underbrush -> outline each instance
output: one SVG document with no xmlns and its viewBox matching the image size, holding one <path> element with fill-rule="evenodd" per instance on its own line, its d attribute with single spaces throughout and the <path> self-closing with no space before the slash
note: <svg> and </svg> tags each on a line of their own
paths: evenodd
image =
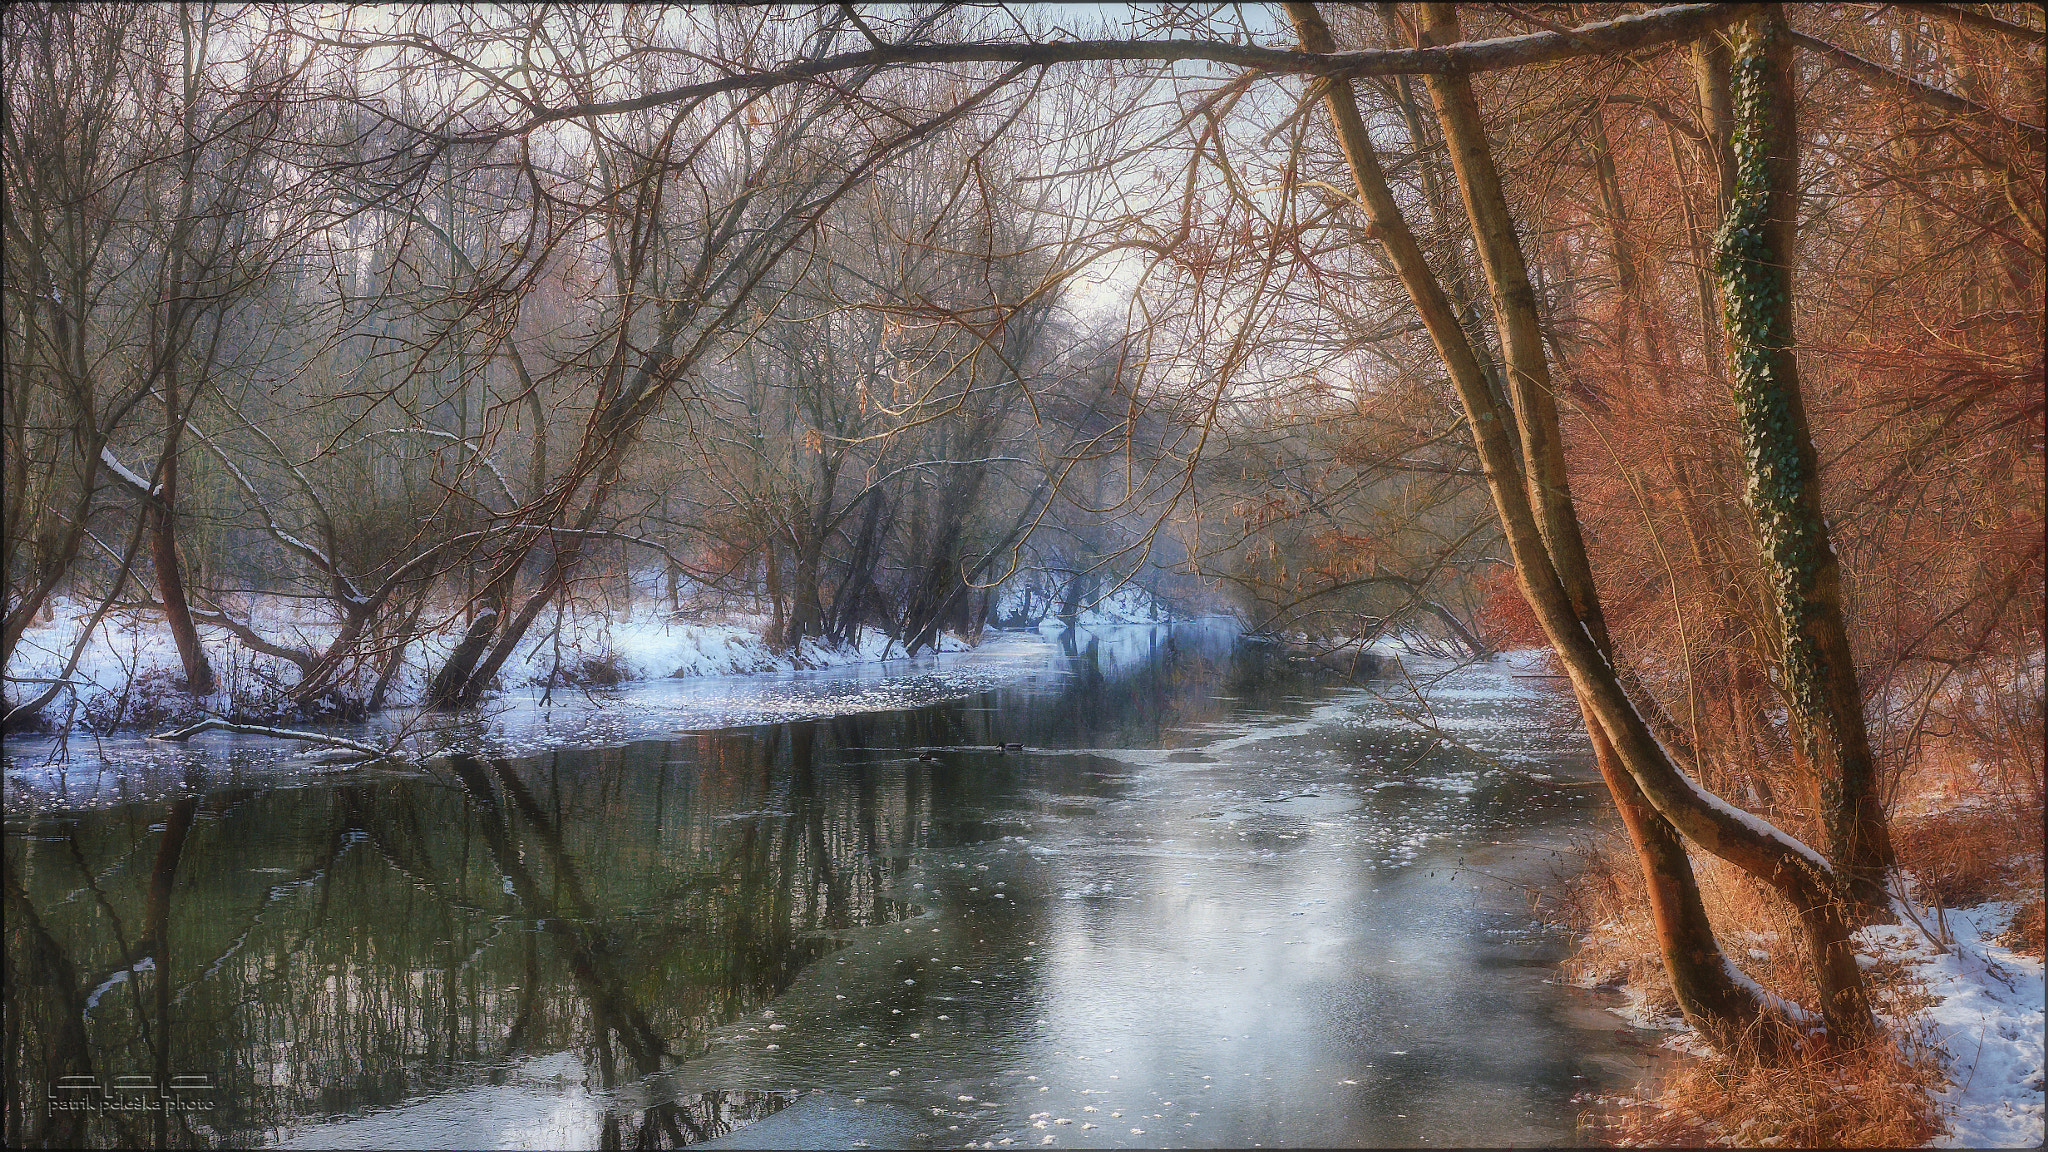
<svg viewBox="0 0 2048 1152">
<path fill-rule="evenodd" d="M 595 654 L 586 654 L 560 660 L 545 677 L 536 677 L 535 685 L 545 687 L 576 687 L 580 688 L 613 687 L 635 678 L 617 653 L 606 651 Z"/>
<path fill-rule="evenodd" d="M 1939 1131 L 1930 1091 L 1940 1084 L 1939 1057 L 1910 1038 L 1891 1037 L 1857 1050 L 1804 1049 L 1765 1063 L 1748 1054 L 1720 1055 L 1690 1043 L 1697 1059 L 1684 1060 L 1661 1082 L 1645 1085 L 1634 1105 L 1588 1118 L 1594 1136 L 1624 1146 L 1691 1146 L 1725 1142 L 1747 1146 L 1909 1146 L 1923 1144 Z M 1558 887 L 1558 914 L 1583 940 L 1563 967 L 1568 980 L 1581 985 L 1625 990 L 1640 1024 L 1673 1027 L 1679 1011 L 1658 951 L 1642 875 L 1626 838 L 1616 834 L 1575 844 L 1577 870 Z M 1722 929 L 1720 945 L 1760 986 L 1800 1003 L 1817 1000 L 1799 948 L 1800 928 L 1789 906 L 1751 879 L 1715 859 L 1695 857 L 1694 864 L 1709 916 Z M 1875 1006 L 1884 1016 L 1904 1017 L 1930 1001 L 1895 961 L 1865 968 Z"/>
<path fill-rule="evenodd" d="M 1917 1046 L 1888 1039 L 1847 1053 L 1803 1049 L 1768 1063 L 1751 1058 L 1714 1056 L 1682 1062 L 1656 1089 L 1654 1098 L 1593 1119 L 1592 1134 L 1613 1145 L 1640 1147 L 1684 1147 L 1723 1144 L 1746 1147 L 1911 1147 L 1925 1144 L 1941 1131 L 1929 1095 L 1942 1081 L 1935 1055 Z"/>
<path fill-rule="evenodd" d="M 1901 870 L 1913 879 L 1915 900 L 1933 907 L 1936 931 L 1947 932 L 1944 923 L 1946 909 L 1971 907 L 1993 899 L 2013 902 L 2021 906 L 2003 941 L 2021 955 L 2042 956 L 2042 914 L 2043 864 L 2041 841 L 2042 809 L 2014 806 L 1956 811 L 1894 821 L 1892 831 Z"/>
<path fill-rule="evenodd" d="M 151 669 L 136 676 L 120 691 L 95 695 L 86 699 L 82 708 L 84 723 L 88 730 L 103 735 L 125 728 L 157 730 L 193 722 L 206 716 L 202 702 L 190 695 L 182 675 L 170 669 Z"/>
<path fill-rule="evenodd" d="M 293 680 L 282 661 L 255 655 L 246 660 L 230 660 L 216 669 L 219 686 L 215 693 L 203 698 L 193 696 L 180 669 L 156 666 L 139 670 L 118 689 L 81 692 L 76 710 L 86 730 L 102 736 L 120 732 L 155 732 L 187 725 L 213 715 L 237 722 L 267 724 L 287 723 L 310 724 L 360 721 L 369 712 L 362 698 L 337 686 L 302 703 L 292 698 Z M 46 714 L 57 709 L 53 704 L 44 710 Z"/>
<path fill-rule="evenodd" d="M 1995 938 L 1996 942 L 2020 955 L 2039 958 L 2044 956 L 2044 901 L 2038 897 L 2022 906 L 2007 929 Z"/>
<path fill-rule="evenodd" d="M 2023 956 L 2043 956 L 2044 817 L 2043 755 L 2038 701 L 2024 715 L 2035 723 L 2010 725 L 2006 740 L 1953 738 L 1929 739 L 1898 790 L 1912 801 L 1912 811 L 1894 818 L 1891 831 L 1900 869 L 1912 882 L 1915 901 L 1932 907 L 1936 931 L 1946 934 L 1945 911 L 1995 900 L 2016 904 L 2016 914 L 1997 942 Z"/>
<path fill-rule="evenodd" d="M 1941 1135 L 1947 1123 L 1935 1100 L 1955 1097 L 1948 1061 L 1970 1055 L 1937 1047 L 1926 1010 L 1943 1002 L 1897 952 L 1879 946 L 1859 953 L 1874 1008 L 1886 1021 L 1888 1036 L 1857 1051 L 1799 1050 L 1770 1061 L 1709 1053 L 1693 1036 L 1677 1042 L 1698 1058 L 1681 1060 L 1658 1082 L 1644 1085 L 1633 1104 L 1587 1119 L 1595 1137 L 1620 1145 L 1914 1146 Z M 1955 945 L 1952 912 L 2001 901 L 2015 910 L 1996 943 L 2028 957 L 2043 955 L 2043 770 L 2038 724 L 1956 725 L 1953 734 L 1920 742 L 1887 791 L 1895 805 L 1890 827 L 1904 892 L 1921 921 L 1898 926 L 1903 936 Z M 1553 886 L 1557 916 L 1583 941 L 1563 969 L 1574 984 L 1623 990 L 1642 1025 L 1673 1027 L 1679 1013 L 1659 953 L 1639 864 L 1626 838 L 1617 833 L 1576 844 L 1575 871 Z M 1726 955 L 1763 988 L 1805 1006 L 1818 1000 L 1803 958 L 1803 934 L 1791 907 L 1760 883 L 1717 859 L 1693 856 L 1704 903 Z"/>
</svg>

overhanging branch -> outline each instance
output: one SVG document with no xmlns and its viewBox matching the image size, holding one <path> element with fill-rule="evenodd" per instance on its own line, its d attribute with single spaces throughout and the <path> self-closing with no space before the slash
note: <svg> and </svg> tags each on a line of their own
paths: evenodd
<svg viewBox="0 0 2048 1152">
<path fill-rule="evenodd" d="M 731 92 L 766 90 L 856 69 L 898 64 L 995 63 L 1036 66 L 1078 62 L 1212 62 L 1279 74 L 1342 77 L 1486 72 L 1595 55 L 1609 55 L 1694 39 L 1756 13 L 1761 4 L 1678 4 L 1568 29 L 1439 46 L 1323 53 L 1188 39 L 1144 41 L 1100 40 L 1010 43 L 895 44 L 821 58 L 771 70 L 733 75 L 622 99 L 554 108 L 534 107 L 525 121 L 487 134 L 493 138 L 516 136 L 553 122 L 639 111 Z"/>
</svg>

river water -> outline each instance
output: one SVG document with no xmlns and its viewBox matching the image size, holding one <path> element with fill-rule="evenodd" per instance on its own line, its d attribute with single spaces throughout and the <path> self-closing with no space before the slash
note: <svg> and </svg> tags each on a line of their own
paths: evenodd
<svg viewBox="0 0 2048 1152">
<path fill-rule="evenodd" d="M 1547 879 L 1569 837 L 1597 826 L 1603 805 L 1568 699 L 1500 663 L 1457 669 L 1411 661 L 1373 681 L 1346 681 L 1217 628 L 1124 627 L 1052 641 L 1011 637 L 982 653 L 799 676 L 642 684 L 605 696 L 528 703 L 420 738 L 447 750 L 415 770 L 322 767 L 278 743 L 210 734 L 181 747 L 111 741 L 52 768 L 47 744 L 10 745 L 7 766 L 6 1140 L 9 1145 L 389 1147 L 1076 1147 L 1576 1144 L 1584 1097 L 1630 1083 L 1646 1050 L 1592 995 L 1550 982 L 1566 941 L 1532 919 L 1523 886 Z"/>
</svg>

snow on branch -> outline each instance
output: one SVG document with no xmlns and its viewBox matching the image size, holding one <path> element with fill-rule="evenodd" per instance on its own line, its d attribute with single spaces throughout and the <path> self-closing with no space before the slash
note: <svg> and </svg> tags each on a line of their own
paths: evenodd
<svg viewBox="0 0 2048 1152">
<path fill-rule="evenodd" d="M 321 571 L 341 584 L 348 598 L 360 601 L 360 594 L 350 579 L 340 571 L 334 562 L 325 552 L 290 533 L 279 524 L 253 483 L 234 462 L 230 455 L 195 425 L 187 422 L 185 428 L 199 439 L 225 467 L 250 498 L 261 515 L 271 536 L 308 559 Z"/>
<path fill-rule="evenodd" d="M 170 742 L 182 742 L 197 734 L 211 730 L 218 730 L 283 739 L 297 740 L 355 751 L 371 757 L 405 759 L 391 750 L 344 738 L 318 733 L 259 725 L 237 723 L 216 717 L 206 719 L 182 728 L 151 735 L 147 739 Z"/>
<path fill-rule="evenodd" d="M 155 498 L 161 493 L 160 485 L 153 487 L 139 475 L 121 463 L 114 454 L 111 448 L 103 445 L 100 452 L 100 462 L 109 469 L 118 480 L 138 494 L 146 498 Z"/>
<path fill-rule="evenodd" d="M 465 439 L 447 431 L 423 427 L 402 427 L 381 430 L 369 433 L 358 439 L 357 443 L 375 437 L 413 435 L 450 441 L 469 450 L 473 457 L 487 469 L 496 481 L 499 488 L 508 501 L 515 505 L 519 503 L 508 481 L 495 462 L 474 438 Z"/>
<path fill-rule="evenodd" d="M 1765 989 L 1755 982 L 1723 953 L 1722 966 L 1730 981 L 1756 999 L 1766 1012 L 1774 1013 L 1799 1028 L 1811 1031 L 1822 1027 L 1819 1017 L 1798 1004 Z"/>
<path fill-rule="evenodd" d="M 289 661 L 303 672 L 311 668 L 318 658 L 313 653 L 274 643 L 266 639 L 255 629 L 253 621 L 246 623 L 236 620 L 223 608 L 208 601 L 209 607 L 192 606 L 191 615 L 196 621 L 228 629 L 247 649 Z"/>
</svg>

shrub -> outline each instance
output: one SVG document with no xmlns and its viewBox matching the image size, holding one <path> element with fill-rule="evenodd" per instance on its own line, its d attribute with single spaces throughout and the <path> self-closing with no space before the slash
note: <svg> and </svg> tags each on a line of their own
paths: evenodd
<svg viewBox="0 0 2048 1152">
<path fill-rule="evenodd" d="M 2040 812 L 2002 808 L 1965 810 L 1894 821 L 1892 832 L 1900 866 L 1915 875 L 1920 898 L 1950 907 L 1969 907 L 1994 898 L 2015 898 L 2026 892 L 2028 878 L 2039 873 Z"/>
<path fill-rule="evenodd" d="M 2018 954 L 2039 957 L 2044 955 L 2044 900 L 2036 899 L 2020 907 L 2008 929 L 1997 938 L 1998 942 Z"/>
<path fill-rule="evenodd" d="M 1924 1143 L 1938 1131 L 1930 1092 L 1940 1074 L 1937 1059 L 1913 1042 L 1887 1039 L 1854 1051 L 1802 1048 L 1766 1061 L 1744 1053 L 1683 1059 L 1659 1082 L 1643 1086 L 1639 1107 L 1587 1117 L 1596 1139 L 1612 1144 L 1697 1146 L 1731 1142 L 1741 1146 L 1911 1146 Z M 1567 977 L 1582 985 L 1623 986 L 1653 1015 L 1676 1016 L 1677 1009 L 1655 940 L 1643 881 L 1628 841 L 1618 835 L 1575 843 L 1575 871 L 1553 888 L 1554 914 L 1584 937 L 1564 967 Z M 1800 928 L 1789 906 L 1754 881 L 1715 859 L 1695 857 L 1703 899 L 1721 932 L 1721 944 L 1751 977 L 1768 989 L 1811 1004 L 1813 994 L 1799 945 Z M 1919 988 L 1895 962 L 1866 970 L 1878 1011 L 1901 1016 L 1925 1005 Z"/>
<path fill-rule="evenodd" d="M 102 734 L 125 728 L 155 730 L 194 722 L 207 714 L 199 702 L 187 692 L 183 675 L 172 669 L 156 668 L 139 673 L 119 692 L 102 693 L 87 700 L 83 706 L 84 724 L 91 731 Z"/>
<path fill-rule="evenodd" d="M 1714 1057 L 1680 1062 L 1659 1086 L 1649 1105 L 1595 1120 L 1594 1129 L 1605 1142 L 1626 1146 L 1705 1146 L 1724 1142 L 1744 1147 L 1909 1147 L 1924 1145 L 1940 1131 L 1930 1093 L 1941 1081 L 1937 1063 L 1928 1051 L 1886 1040 L 1849 1052 L 1832 1052 L 1818 1045 L 1768 1063 L 1740 1057 Z"/>
<path fill-rule="evenodd" d="M 614 687 L 632 678 L 622 660 L 615 652 L 603 653 L 562 660 L 541 683 L 549 687 Z"/>
</svg>

